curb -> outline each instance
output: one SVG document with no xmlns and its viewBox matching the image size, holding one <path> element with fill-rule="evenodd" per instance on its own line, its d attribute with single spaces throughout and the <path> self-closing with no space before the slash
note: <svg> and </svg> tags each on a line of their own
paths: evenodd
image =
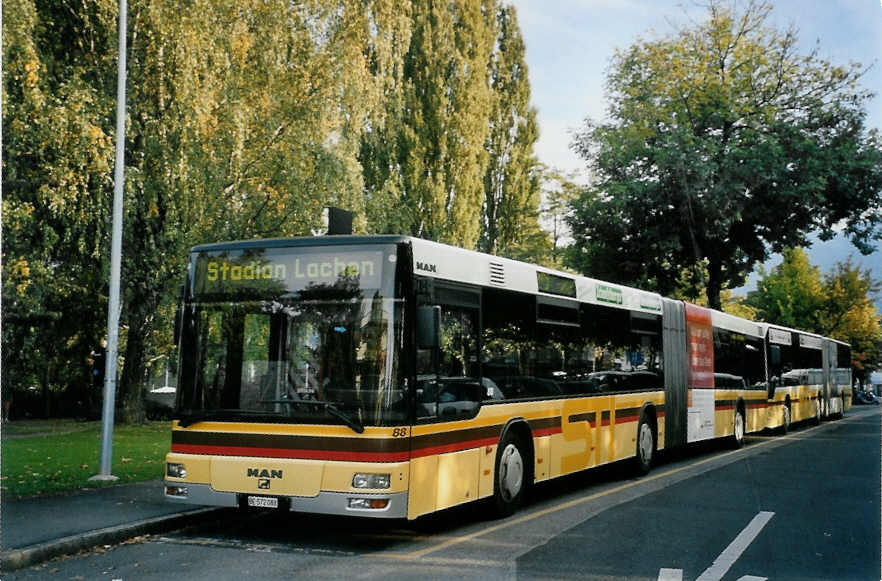
<svg viewBox="0 0 882 581">
<path fill-rule="evenodd" d="M 86 550 L 99 545 L 115 544 L 138 536 L 170 531 L 180 527 L 203 523 L 224 509 L 209 507 L 142 520 L 65 537 L 21 548 L 0 552 L 0 571 L 8 572 L 46 561 L 64 555 Z"/>
</svg>

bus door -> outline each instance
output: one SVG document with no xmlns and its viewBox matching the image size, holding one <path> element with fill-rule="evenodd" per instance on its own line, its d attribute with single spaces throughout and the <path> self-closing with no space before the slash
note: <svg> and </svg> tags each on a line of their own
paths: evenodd
<svg viewBox="0 0 882 581">
<path fill-rule="evenodd" d="M 429 293 L 422 293 L 417 309 L 418 315 L 416 373 L 415 422 L 411 442 L 411 467 L 409 507 L 409 518 L 478 498 L 483 448 L 472 444 L 474 429 L 464 429 L 459 422 L 476 417 L 487 390 L 482 382 L 478 346 L 481 296 L 479 289 L 427 280 Z M 491 467 L 495 457 L 489 460 Z"/>
</svg>

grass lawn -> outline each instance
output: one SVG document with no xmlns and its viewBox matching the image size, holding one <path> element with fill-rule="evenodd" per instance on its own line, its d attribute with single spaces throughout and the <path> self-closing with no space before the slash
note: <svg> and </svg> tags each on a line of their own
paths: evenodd
<svg viewBox="0 0 882 581">
<path fill-rule="evenodd" d="M 101 422 L 79 422 L 71 420 L 34 420 L 7 423 L 2 425 L 2 463 L 0 467 L 0 484 L 4 498 L 16 498 L 75 490 L 79 488 L 101 486 L 108 483 L 89 482 L 89 478 L 98 473 L 100 461 Z M 118 483 L 150 480 L 163 477 L 164 458 L 170 447 L 171 426 L 169 421 L 158 421 L 139 426 L 115 426 L 111 473 L 119 478 Z"/>
</svg>

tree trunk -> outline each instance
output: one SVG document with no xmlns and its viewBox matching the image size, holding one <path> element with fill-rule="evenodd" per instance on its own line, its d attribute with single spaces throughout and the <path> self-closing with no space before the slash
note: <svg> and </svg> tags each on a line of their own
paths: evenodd
<svg viewBox="0 0 882 581">
<path fill-rule="evenodd" d="M 709 256 L 708 269 L 708 279 L 706 287 L 706 293 L 709 307 L 718 311 L 722 310 L 721 300 L 722 280 L 722 261 L 716 256 Z"/>
<path fill-rule="evenodd" d="M 149 326 L 140 308 L 129 316 L 129 325 L 123 370 L 119 384 L 119 422 L 126 424 L 140 424 L 146 421 L 146 412 L 144 402 L 144 366 L 146 341 L 149 334 Z"/>
</svg>

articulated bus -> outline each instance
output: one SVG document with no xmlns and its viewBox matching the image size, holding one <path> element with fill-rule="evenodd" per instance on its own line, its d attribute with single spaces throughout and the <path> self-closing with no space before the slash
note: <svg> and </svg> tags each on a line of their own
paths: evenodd
<svg viewBox="0 0 882 581">
<path fill-rule="evenodd" d="M 217 506 L 261 507 L 317 513 L 409 519 L 483 498 L 502 516 L 515 511 L 529 485 L 611 462 L 629 460 L 640 473 L 649 471 L 658 450 L 723 437 L 740 446 L 746 433 L 842 413 L 850 380 L 848 346 L 800 331 L 757 323 L 635 289 L 405 236 L 329 236 L 314 238 L 219 243 L 193 248 L 176 331 L 180 360 L 176 410 L 165 476 L 165 495 L 170 501 Z"/>
<path fill-rule="evenodd" d="M 851 407 L 851 359 L 850 346 L 842 342 L 805 332 L 778 326 L 763 324 L 767 334 L 767 359 L 769 363 L 769 381 L 774 390 L 774 395 L 770 395 L 770 401 L 775 411 L 770 418 L 770 426 L 781 427 L 785 432 L 791 423 L 810 419 L 818 423 L 821 418 L 841 418 L 844 411 Z"/>
</svg>

